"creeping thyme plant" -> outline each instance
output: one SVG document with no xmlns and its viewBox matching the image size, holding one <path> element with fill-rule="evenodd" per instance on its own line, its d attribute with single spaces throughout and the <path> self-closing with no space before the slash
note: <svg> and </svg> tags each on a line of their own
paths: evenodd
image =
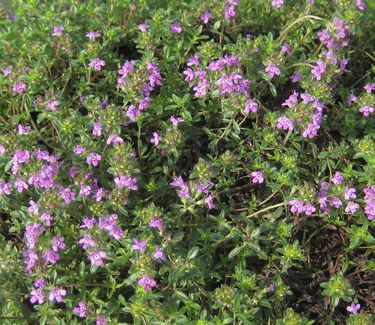
<svg viewBox="0 0 375 325">
<path fill-rule="evenodd" d="M 60 1 L 16 0 L 0 4 L 0 323 L 5 325 L 22 324 L 191 324 L 208 325 L 231 324 L 373 324 L 375 307 L 375 220 L 375 0 L 156 0 Z"/>
</svg>

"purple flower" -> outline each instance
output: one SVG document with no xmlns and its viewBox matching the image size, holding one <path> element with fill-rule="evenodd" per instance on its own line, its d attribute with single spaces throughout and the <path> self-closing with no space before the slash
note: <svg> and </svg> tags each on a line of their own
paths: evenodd
<svg viewBox="0 0 375 325">
<path fill-rule="evenodd" d="M 40 220 L 43 221 L 46 226 L 51 226 L 51 222 L 53 221 L 53 218 L 51 214 L 49 214 L 51 213 L 47 211 L 45 212 L 40 216 Z"/>
<path fill-rule="evenodd" d="M 52 36 L 62 36 L 62 35 L 64 31 L 64 27 L 62 26 L 58 26 L 56 27 L 55 27 L 53 31 Z"/>
<path fill-rule="evenodd" d="M 93 123 L 93 129 L 92 134 L 95 136 L 101 136 L 102 134 L 102 123 L 98 122 L 94 122 L 96 123 Z"/>
<path fill-rule="evenodd" d="M 133 241 L 132 250 L 135 251 L 145 252 L 147 243 L 147 240 L 143 240 L 133 239 Z"/>
<path fill-rule="evenodd" d="M 291 205 L 291 212 L 294 214 L 304 213 L 306 210 L 306 208 L 304 204 L 304 201 L 300 200 L 293 200 L 289 202 L 289 205 Z"/>
<path fill-rule="evenodd" d="M 213 209 L 215 208 L 214 199 L 212 196 L 213 195 L 210 195 L 206 197 L 204 201 L 208 206 L 208 209 Z"/>
<path fill-rule="evenodd" d="M 111 134 L 108 138 L 106 142 L 106 144 L 111 145 L 109 144 L 118 145 L 124 143 L 124 140 L 119 136 L 115 134 Z"/>
<path fill-rule="evenodd" d="M 22 124 L 18 124 L 18 134 L 21 135 L 27 135 L 30 131 L 31 130 L 30 126 L 23 126 Z"/>
<path fill-rule="evenodd" d="M 96 243 L 93 240 L 91 236 L 92 235 L 86 234 L 79 240 L 79 243 L 82 247 L 85 251 L 86 250 L 90 247 L 96 247 Z"/>
<path fill-rule="evenodd" d="M 335 172 L 334 176 L 331 178 L 331 182 L 335 184 L 336 185 L 341 184 L 344 180 L 344 178 L 340 172 Z"/>
<path fill-rule="evenodd" d="M 95 265 L 100 266 L 104 264 L 103 259 L 106 258 L 107 255 L 106 254 L 104 251 L 93 251 L 89 253 L 90 261 L 92 265 Z"/>
<path fill-rule="evenodd" d="M 256 113 L 258 109 L 258 105 L 256 101 L 252 99 L 247 99 L 245 105 L 245 110 L 244 108 L 245 113 L 250 113 L 248 112 Z"/>
<path fill-rule="evenodd" d="M 185 183 L 182 177 L 180 176 L 175 176 L 174 178 L 173 176 L 173 181 L 169 184 L 173 187 L 180 187 L 185 186 Z"/>
<path fill-rule="evenodd" d="M 18 93 L 20 94 L 24 92 L 27 88 L 27 85 L 24 83 L 20 81 L 16 81 L 13 86 L 12 88 L 12 92 L 14 93 Z"/>
<path fill-rule="evenodd" d="M 60 101 L 56 100 L 48 100 L 45 105 L 45 107 L 47 110 L 56 111 L 57 107 L 60 105 Z"/>
<path fill-rule="evenodd" d="M 80 227 L 80 228 L 93 229 L 95 222 L 96 224 L 96 219 L 94 218 L 83 218 L 83 223 Z"/>
<path fill-rule="evenodd" d="M 173 33 L 180 33 L 182 32 L 182 28 L 180 23 L 179 22 L 175 22 L 171 24 L 170 25 L 170 31 Z"/>
<path fill-rule="evenodd" d="M 161 260 L 166 260 L 166 257 L 163 251 L 160 247 L 156 246 L 155 249 L 155 251 L 153 255 L 154 259 Z"/>
<path fill-rule="evenodd" d="M 305 215 L 310 216 L 316 211 L 316 209 L 312 204 L 308 203 L 306 203 L 305 208 Z"/>
<path fill-rule="evenodd" d="M 75 198 L 75 193 L 69 187 L 67 188 L 62 188 L 60 191 L 60 195 L 61 197 L 68 206 Z"/>
<path fill-rule="evenodd" d="M 348 213 L 352 214 L 356 212 L 359 208 L 360 207 L 359 204 L 358 204 L 354 202 L 349 202 L 345 209 L 345 212 Z"/>
<path fill-rule="evenodd" d="M 47 249 L 43 255 L 43 260 L 47 263 L 53 264 L 57 263 L 57 262 L 60 258 L 59 254 L 50 249 Z"/>
<path fill-rule="evenodd" d="M 86 34 L 85 36 L 91 40 L 97 38 L 101 37 L 102 34 L 98 31 L 91 31 L 87 33 Z"/>
<path fill-rule="evenodd" d="M 164 223 L 162 219 L 160 218 L 158 218 L 154 216 L 152 216 L 150 221 L 149 226 L 152 228 L 157 228 L 161 231 L 162 231 L 164 227 Z"/>
<path fill-rule="evenodd" d="M 287 55 L 291 55 L 291 47 L 290 45 L 285 43 L 285 45 L 284 43 L 281 47 L 281 51 L 282 53 Z"/>
<path fill-rule="evenodd" d="M 60 287 L 53 287 L 50 292 L 49 299 L 49 301 L 53 301 L 56 300 L 56 302 L 61 303 L 63 301 L 63 297 L 66 296 L 66 290 Z"/>
<path fill-rule="evenodd" d="M 296 71 L 291 77 L 292 78 L 290 78 L 293 83 L 295 83 L 299 81 L 300 81 L 302 75 L 300 71 Z"/>
<path fill-rule="evenodd" d="M 73 309 L 73 313 L 77 314 L 78 315 L 82 318 L 86 317 L 88 315 L 89 311 L 89 310 L 85 303 L 81 301 L 80 301 L 77 306 Z"/>
<path fill-rule="evenodd" d="M 365 89 L 367 93 L 371 93 L 374 89 L 375 91 L 375 83 L 371 84 L 367 84 L 364 86 L 364 90 Z"/>
<path fill-rule="evenodd" d="M 136 184 L 138 181 L 138 179 L 130 176 L 119 175 L 121 176 L 115 178 L 114 181 L 117 187 L 120 189 L 126 188 L 130 190 L 138 190 L 138 186 Z"/>
<path fill-rule="evenodd" d="M 199 65 L 199 55 L 197 54 L 195 54 L 189 58 L 187 62 L 187 66 L 194 66 Z"/>
<path fill-rule="evenodd" d="M 106 319 L 104 315 L 99 315 L 96 320 L 96 325 L 106 325 L 107 323 Z"/>
<path fill-rule="evenodd" d="M 157 132 L 153 132 L 153 138 L 151 138 L 150 142 L 152 143 L 156 146 L 158 146 L 160 142 L 161 138 Z"/>
<path fill-rule="evenodd" d="M 316 62 L 316 66 L 313 67 L 311 71 L 312 76 L 313 74 L 313 79 L 320 81 L 324 72 L 326 71 L 327 65 L 324 61 L 320 60 Z"/>
<path fill-rule="evenodd" d="M 41 288 L 37 288 L 39 289 L 33 289 L 30 294 L 31 294 L 31 298 L 30 299 L 31 303 L 35 304 L 37 301 L 39 305 L 44 303 L 44 296 Z"/>
<path fill-rule="evenodd" d="M 282 7 L 284 3 L 284 0 L 272 0 L 272 4 L 271 2 L 272 7 L 278 9 Z"/>
<path fill-rule="evenodd" d="M 355 199 L 356 197 L 356 190 L 357 189 L 353 188 L 346 187 L 344 190 L 344 194 L 345 200 Z"/>
<path fill-rule="evenodd" d="M 370 106 L 366 106 L 368 105 L 364 106 L 363 106 L 359 108 L 359 112 L 363 114 L 363 116 L 367 117 L 374 112 L 374 107 Z"/>
<path fill-rule="evenodd" d="M 51 244 L 53 251 L 58 252 L 58 250 L 64 249 L 66 246 L 64 242 L 64 237 L 60 237 L 56 236 L 51 239 Z"/>
<path fill-rule="evenodd" d="M 172 115 L 170 118 L 170 120 L 173 126 L 177 126 L 179 123 L 184 122 L 184 119 L 179 117 L 176 117 Z"/>
<path fill-rule="evenodd" d="M 255 171 L 251 173 L 252 179 L 252 183 L 255 184 L 260 184 L 264 182 L 264 177 L 262 172 L 260 171 Z"/>
<path fill-rule="evenodd" d="M 293 91 L 293 92 L 284 103 L 280 104 L 283 106 L 288 106 L 290 108 L 294 107 L 298 102 L 298 99 L 299 93 L 295 91 Z"/>
<path fill-rule="evenodd" d="M 277 123 L 276 127 L 279 129 L 287 130 L 288 131 L 292 131 L 294 127 L 294 123 L 293 119 L 285 117 L 286 116 L 282 116 L 277 119 Z"/>
<path fill-rule="evenodd" d="M 357 303 L 353 302 L 348 306 L 347 305 L 346 309 L 349 313 L 356 314 L 357 314 L 361 306 L 360 304 L 355 304 Z"/>
<path fill-rule="evenodd" d="M 144 32 L 148 30 L 150 26 L 149 25 L 149 24 L 145 22 L 146 23 L 143 23 L 138 25 L 138 29 L 142 32 Z"/>
<path fill-rule="evenodd" d="M 24 178 L 17 178 L 14 183 L 15 188 L 17 188 L 17 191 L 20 193 L 24 192 L 23 191 L 28 189 L 28 187 L 27 183 L 26 183 Z"/>
<path fill-rule="evenodd" d="M 200 17 L 200 21 L 201 20 L 203 24 L 207 24 L 209 20 L 212 16 L 211 12 L 207 10 L 205 11 L 204 11 Z"/>
<path fill-rule="evenodd" d="M 103 160 L 102 159 L 102 156 L 100 154 L 96 153 L 92 153 L 87 157 L 86 161 L 88 164 L 93 166 L 96 167 L 99 165 L 99 161 Z"/>
<path fill-rule="evenodd" d="M 358 97 L 353 94 L 355 93 L 350 93 L 348 96 L 347 100 L 347 104 L 350 106 L 352 103 L 356 102 L 357 98 Z"/>
<path fill-rule="evenodd" d="M 85 152 L 85 148 L 81 145 L 76 145 L 73 149 L 74 154 L 76 155 L 80 155 Z"/>
<path fill-rule="evenodd" d="M 93 59 L 89 64 L 89 67 L 97 71 L 101 71 L 104 66 L 106 65 L 105 61 L 104 61 L 99 58 L 97 58 Z"/>
<path fill-rule="evenodd" d="M 35 288 L 44 288 L 46 284 L 45 279 L 43 278 L 39 278 L 35 280 L 33 285 L 34 285 Z"/>
<path fill-rule="evenodd" d="M 138 281 L 138 284 L 143 287 L 145 291 L 149 291 L 150 290 L 154 287 L 156 286 L 156 282 L 152 276 L 148 275 L 142 278 Z"/>
<path fill-rule="evenodd" d="M 366 4 L 361 0 L 356 0 L 355 3 L 358 9 L 362 11 L 366 9 Z"/>
<path fill-rule="evenodd" d="M 278 66 L 275 64 L 271 62 L 270 62 L 268 66 L 265 68 L 265 72 L 267 72 L 270 78 L 273 78 L 274 76 L 278 76 L 282 73 L 281 72 Z"/>
<path fill-rule="evenodd" d="M 9 75 L 12 71 L 13 67 L 12 65 L 9 65 L 7 66 L 2 69 L 3 73 L 4 78 L 5 77 Z"/>
<path fill-rule="evenodd" d="M 236 12 L 235 10 L 235 6 L 231 5 L 229 6 L 225 6 L 224 11 L 224 18 L 228 21 L 230 21 L 231 18 L 235 16 Z"/>
<path fill-rule="evenodd" d="M 0 195 L 11 195 L 12 185 L 12 184 L 4 182 L 6 181 L 1 181 L 0 184 Z"/>
</svg>

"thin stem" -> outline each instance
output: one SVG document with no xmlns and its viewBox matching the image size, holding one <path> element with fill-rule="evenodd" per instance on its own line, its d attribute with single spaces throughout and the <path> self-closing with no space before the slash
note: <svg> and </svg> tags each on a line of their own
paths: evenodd
<svg viewBox="0 0 375 325">
<path fill-rule="evenodd" d="M 278 204 L 267 207 L 260 210 L 248 216 L 245 217 L 248 218 L 249 218 L 257 215 L 267 211 L 278 207 L 283 206 L 287 203 L 285 202 L 281 202 L 283 203 L 278 203 Z"/>
<path fill-rule="evenodd" d="M 326 20 L 320 17 L 312 15 L 305 15 L 307 16 L 303 16 L 297 19 L 286 28 L 279 36 L 277 40 L 277 41 L 282 42 L 286 36 L 286 35 L 290 29 L 294 27 L 295 25 L 304 20 L 319 20 L 326 21 Z"/>
</svg>

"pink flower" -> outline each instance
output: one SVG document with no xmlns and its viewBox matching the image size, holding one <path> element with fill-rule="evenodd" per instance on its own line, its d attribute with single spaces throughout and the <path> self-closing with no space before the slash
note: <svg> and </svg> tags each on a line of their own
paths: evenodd
<svg viewBox="0 0 375 325">
<path fill-rule="evenodd" d="M 154 144 L 156 146 L 158 146 L 160 142 L 161 138 L 157 132 L 153 132 L 153 139 L 152 137 L 150 142 Z"/>
<path fill-rule="evenodd" d="M 96 123 L 93 123 L 93 129 L 92 134 L 95 136 L 101 136 L 102 134 L 102 123 L 98 122 L 94 122 Z"/>
<path fill-rule="evenodd" d="M 155 249 L 155 251 L 153 255 L 154 259 L 166 260 L 166 257 L 163 251 L 160 247 L 156 246 Z"/>
<path fill-rule="evenodd" d="M 96 325 L 106 325 L 107 323 L 106 319 L 104 315 L 99 315 L 96 320 Z"/>
<path fill-rule="evenodd" d="M 94 251 L 89 253 L 90 260 L 92 265 L 96 265 L 100 266 L 104 264 L 103 259 L 106 258 L 107 255 L 106 254 L 104 251 Z"/>
<path fill-rule="evenodd" d="M 282 7 L 284 3 L 284 0 L 273 0 L 272 3 L 272 7 L 273 7 L 277 9 L 278 9 Z"/>
<path fill-rule="evenodd" d="M 252 177 L 253 177 L 252 179 L 252 183 L 257 184 L 257 183 L 260 184 L 264 182 L 264 180 L 263 173 L 260 171 L 255 171 L 251 173 Z"/>
<path fill-rule="evenodd" d="M 171 24 L 170 25 L 170 31 L 173 33 L 180 33 L 182 32 L 182 28 L 180 23 L 179 22 L 175 22 Z"/>
<path fill-rule="evenodd" d="M 52 36 L 62 36 L 62 35 L 64 31 L 64 27 L 62 26 L 58 26 L 56 27 L 55 27 L 53 31 Z"/>
<path fill-rule="evenodd" d="M 12 71 L 13 67 L 12 65 L 9 65 L 7 66 L 2 69 L 3 73 L 4 78 L 5 77 L 9 75 Z"/>
<path fill-rule="evenodd" d="M 91 153 L 87 158 L 86 161 L 88 164 L 93 166 L 96 167 L 99 165 L 99 161 L 103 160 L 102 159 L 102 156 L 99 154 L 95 153 Z"/>
<path fill-rule="evenodd" d="M 215 205 L 213 201 L 214 197 L 213 199 L 212 195 L 210 195 L 205 199 L 205 203 L 208 205 L 208 209 L 212 209 L 215 208 Z"/>
<path fill-rule="evenodd" d="M 179 123 L 184 122 L 184 119 L 182 118 L 176 117 L 172 115 L 170 119 L 171 122 L 173 126 L 177 126 Z"/>
<path fill-rule="evenodd" d="M 87 33 L 86 34 L 85 36 L 91 40 L 92 39 L 98 38 L 101 37 L 101 33 L 97 31 L 91 31 Z"/>
<path fill-rule="evenodd" d="M 355 304 L 357 303 L 353 302 L 348 306 L 346 307 L 348 308 L 346 308 L 348 312 L 353 314 L 357 314 L 359 309 L 360 309 L 361 305 L 359 304 Z"/>
<path fill-rule="evenodd" d="M 245 110 L 244 108 L 245 113 L 250 113 L 248 112 L 256 113 L 258 109 L 258 105 L 256 101 L 251 99 L 247 99 L 245 105 Z"/>
<path fill-rule="evenodd" d="M 79 243 L 85 251 L 86 250 L 90 247 L 96 247 L 96 243 L 93 240 L 91 236 L 92 235 L 86 234 L 79 240 Z"/>
<path fill-rule="evenodd" d="M 104 66 L 106 65 L 105 61 L 104 61 L 99 58 L 97 58 L 93 59 L 89 64 L 89 67 L 97 71 L 101 71 Z"/>
<path fill-rule="evenodd" d="M 374 107 L 370 106 L 366 106 L 368 105 L 364 106 L 363 105 L 360 109 L 359 107 L 359 112 L 363 114 L 363 116 L 367 117 L 374 112 Z"/>
<path fill-rule="evenodd" d="M 138 284 L 143 287 L 145 291 L 149 291 L 150 290 L 154 287 L 156 286 L 156 282 L 152 276 L 148 275 L 142 278 L 138 281 Z"/>
<path fill-rule="evenodd" d="M 265 72 L 267 72 L 270 78 L 273 78 L 274 76 L 278 76 L 282 73 L 281 72 L 278 66 L 275 64 L 271 62 L 270 62 L 268 66 L 265 68 Z"/>
<path fill-rule="evenodd" d="M 201 14 L 200 18 L 203 24 L 207 24 L 209 20 L 212 16 L 211 12 L 206 10 L 207 11 L 204 11 L 202 15 Z"/>
<path fill-rule="evenodd" d="M 132 250 L 136 251 L 145 252 L 147 243 L 147 240 L 143 240 L 133 239 L 133 241 Z"/>
<path fill-rule="evenodd" d="M 64 237 L 60 237 L 56 236 L 51 239 L 51 243 L 53 251 L 58 252 L 58 250 L 64 249 L 66 246 L 64 242 Z"/>
<path fill-rule="evenodd" d="M 47 110 L 56 111 L 57 107 L 60 105 L 60 101 L 56 100 L 48 100 L 46 103 L 45 107 Z"/>
<path fill-rule="evenodd" d="M 81 301 L 80 301 L 78 305 L 73 310 L 74 313 L 79 315 L 82 318 L 86 317 L 88 315 L 89 311 L 89 310 L 85 303 Z"/>
<path fill-rule="evenodd" d="M 74 154 L 76 155 L 80 155 L 85 152 L 85 148 L 81 145 L 76 145 L 73 149 Z"/>
<path fill-rule="evenodd" d="M 24 83 L 20 81 L 16 81 L 13 86 L 12 88 L 12 92 L 14 93 L 18 93 L 20 94 L 24 92 L 27 88 L 27 85 Z"/>
<path fill-rule="evenodd" d="M 162 231 L 164 227 L 164 223 L 162 219 L 160 218 L 158 218 L 154 216 L 152 216 L 150 221 L 149 226 L 152 228 L 157 228 L 161 231 Z"/>
<path fill-rule="evenodd" d="M 144 32 L 148 30 L 150 26 L 149 25 L 149 24 L 145 22 L 146 23 L 143 23 L 138 25 L 138 29 L 142 32 Z"/>
<path fill-rule="evenodd" d="M 37 301 L 39 305 L 44 303 L 44 298 L 41 287 L 37 289 L 33 289 L 31 292 L 31 297 L 30 299 L 31 303 L 35 304 Z"/>
<path fill-rule="evenodd" d="M 61 303 L 63 301 L 63 297 L 66 296 L 66 290 L 60 287 L 54 287 L 53 289 L 52 287 L 49 297 L 49 301 L 53 301 L 56 300 L 56 302 Z"/>
<path fill-rule="evenodd" d="M 121 137 L 115 134 L 111 134 L 108 138 L 106 142 L 106 144 L 110 145 L 111 144 L 115 145 L 119 145 L 123 143 L 124 141 Z"/>
</svg>

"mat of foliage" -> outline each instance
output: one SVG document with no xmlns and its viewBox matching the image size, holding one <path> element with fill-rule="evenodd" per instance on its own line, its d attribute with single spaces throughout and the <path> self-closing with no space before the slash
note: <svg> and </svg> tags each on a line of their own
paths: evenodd
<svg viewBox="0 0 375 325">
<path fill-rule="evenodd" d="M 375 2 L 371 0 L 255 0 L 169 1 L 163 0 L 113 1 L 59 1 L 15 0 L 0 4 L 0 324 L 6 324 L 259 324 L 374 324 L 375 298 L 374 224 L 375 208 Z"/>
</svg>

